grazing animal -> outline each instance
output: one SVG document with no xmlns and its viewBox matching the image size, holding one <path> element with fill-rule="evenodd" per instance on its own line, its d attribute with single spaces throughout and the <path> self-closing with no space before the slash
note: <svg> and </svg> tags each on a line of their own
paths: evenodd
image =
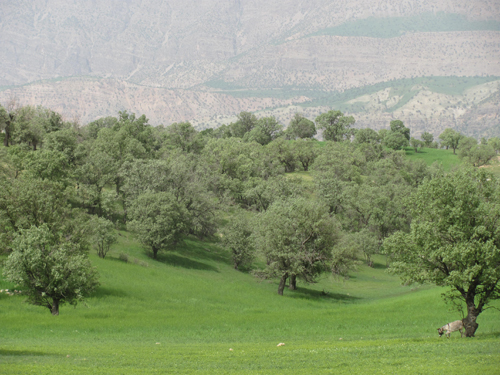
<svg viewBox="0 0 500 375">
<path fill-rule="evenodd" d="M 464 327 L 463 322 L 462 320 L 458 320 L 447 324 L 442 327 L 437 329 L 440 337 L 446 332 L 446 336 L 450 339 L 450 333 L 458 330 L 461 334 L 461 337 L 463 337 L 463 331 L 462 331 Z"/>
</svg>

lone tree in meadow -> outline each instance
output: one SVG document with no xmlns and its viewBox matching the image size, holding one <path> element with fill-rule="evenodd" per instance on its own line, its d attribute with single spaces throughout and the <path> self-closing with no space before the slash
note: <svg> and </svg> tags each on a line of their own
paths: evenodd
<svg viewBox="0 0 500 375">
<path fill-rule="evenodd" d="M 91 265 L 83 246 L 77 242 L 73 242 L 52 233 L 47 224 L 38 227 L 33 226 L 29 229 L 21 230 L 12 243 L 12 252 L 7 259 L 4 270 L 4 275 L 7 280 L 25 288 L 29 303 L 45 307 L 49 309 L 53 315 L 59 315 L 59 306 L 65 303 L 74 305 L 83 300 L 84 295 L 91 293 L 99 285 L 97 272 Z"/>
<path fill-rule="evenodd" d="M 451 287 L 451 291 L 443 296 L 453 302 L 465 303 L 468 312 L 464 322 L 467 337 L 473 337 L 478 327 L 476 319 L 487 307 L 488 303 L 500 297 L 500 188 L 499 181 L 486 171 L 478 169 L 463 169 L 456 172 L 425 182 L 411 198 L 412 223 L 410 233 L 398 232 L 384 241 L 384 248 L 392 257 L 391 269 L 394 273 L 399 274 L 404 282 L 431 283 L 441 286 Z"/>
<path fill-rule="evenodd" d="M 446 149 L 451 148 L 453 149 L 453 153 L 456 154 L 456 150 L 459 146 L 459 142 L 464 136 L 460 133 L 450 128 L 446 128 L 439 136 L 439 139 L 441 139 L 441 145 L 446 147 Z"/>
<path fill-rule="evenodd" d="M 434 140 L 434 138 L 432 134 L 428 132 L 423 132 L 421 136 L 421 138 L 424 143 L 425 147 L 430 147 L 432 144 Z"/>
</svg>

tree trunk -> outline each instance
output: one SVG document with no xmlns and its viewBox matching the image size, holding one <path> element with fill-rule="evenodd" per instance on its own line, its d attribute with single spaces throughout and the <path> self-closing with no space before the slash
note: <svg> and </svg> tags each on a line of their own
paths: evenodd
<svg viewBox="0 0 500 375">
<path fill-rule="evenodd" d="M 292 275 L 290 276 L 289 289 L 291 290 L 295 290 L 297 289 L 296 282 L 296 275 Z"/>
<path fill-rule="evenodd" d="M 283 292 L 285 287 L 286 281 L 288 277 L 288 273 L 286 273 L 281 277 L 279 286 L 278 290 L 278 294 L 281 295 L 283 295 Z"/>
<path fill-rule="evenodd" d="M 157 260 L 155 259 L 157 259 L 158 248 L 154 247 L 152 247 L 153 253 L 153 259 Z"/>
<path fill-rule="evenodd" d="M 13 120 L 13 116 L 9 115 L 9 121 L 8 119 L 5 129 L 4 147 L 9 147 L 11 135 L 11 124 Z"/>
<path fill-rule="evenodd" d="M 467 301 L 467 310 L 468 314 L 467 316 L 463 321 L 464 326 L 465 330 L 465 336 L 468 337 L 474 337 L 476 331 L 478 327 L 478 325 L 476 322 L 477 316 L 479 315 L 480 311 L 477 310 L 475 306 L 473 301 Z"/>
<path fill-rule="evenodd" d="M 55 316 L 59 315 L 59 300 L 55 299 L 53 299 L 53 302 L 51 308 L 51 312 L 53 316 Z"/>
</svg>

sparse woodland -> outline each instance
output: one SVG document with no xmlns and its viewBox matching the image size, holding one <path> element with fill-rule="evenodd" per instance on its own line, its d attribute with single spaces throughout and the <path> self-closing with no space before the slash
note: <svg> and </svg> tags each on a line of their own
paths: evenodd
<svg viewBox="0 0 500 375">
<path fill-rule="evenodd" d="M 500 186 L 497 178 L 479 167 L 491 161 L 500 152 L 500 140 L 496 138 L 475 140 L 449 128 L 439 136 L 439 145 L 428 132 L 419 140 L 411 137 L 410 130 L 400 121 L 391 121 L 390 130 L 353 129 L 355 118 L 345 116 L 339 111 L 329 111 L 312 120 L 296 115 L 287 129 L 273 117 L 260 118 L 243 111 L 234 123 L 198 132 L 187 122 L 152 128 L 145 117 L 123 112 L 116 117 L 103 118 L 83 126 L 63 120 L 59 114 L 41 107 L 0 108 L 0 127 L 3 144 L 0 148 L 0 250 L 9 255 L 4 268 L 4 277 L 26 289 L 31 303 L 48 308 L 56 316 L 62 303 L 75 304 L 98 288 L 98 275 L 86 256 L 93 248 L 102 259 L 116 241 L 115 228 L 131 231 L 153 258 L 175 248 L 189 237 L 216 242 L 230 251 L 235 269 L 251 272 L 260 279 L 280 279 L 278 294 L 283 295 L 286 286 L 293 291 L 299 283 L 313 283 L 321 273 L 329 272 L 343 279 L 362 262 L 371 265 L 374 254 L 387 254 L 392 271 L 411 282 L 427 282 L 450 287 L 449 299 L 463 302 L 467 305 L 466 335 L 473 336 L 477 328 L 476 317 L 499 295 L 500 267 Z M 408 160 L 403 150 L 411 146 L 417 154 L 422 147 L 448 147 L 461 158 L 464 166 L 455 171 L 445 171 L 440 165 Z M 312 137 L 321 130 L 325 141 L 320 142 Z"/>
</svg>

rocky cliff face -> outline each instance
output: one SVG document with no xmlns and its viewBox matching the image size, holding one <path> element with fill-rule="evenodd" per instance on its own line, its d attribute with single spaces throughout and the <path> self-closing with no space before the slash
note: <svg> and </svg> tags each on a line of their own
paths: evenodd
<svg viewBox="0 0 500 375">
<path fill-rule="evenodd" d="M 396 79 L 429 76 L 500 76 L 500 3 L 496 0 L 450 0 L 437 2 L 429 0 L 277 0 L 271 2 L 262 0 L 122 0 L 69 2 L 61 0 L 27 0 L 0 2 L 0 104 L 17 97 L 19 104 L 35 103 L 61 110 L 69 116 L 79 115 L 83 122 L 114 113 L 121 109 L 145 114 L 156 124 L 189 119 L 204 126 L 212 123 L 214 116 L 234 116 L 238 111 L 287 108 L 306 100 L 303 95 L 290 95 L 284 100 L 271 94 L 251 96 L 228 95 L 228 88 L 234 93 L 242 89 L 306 89 L 326 92 L 343 90 Z M 467 120 L 474 126 L 474 118 Z"/>
</svg>

